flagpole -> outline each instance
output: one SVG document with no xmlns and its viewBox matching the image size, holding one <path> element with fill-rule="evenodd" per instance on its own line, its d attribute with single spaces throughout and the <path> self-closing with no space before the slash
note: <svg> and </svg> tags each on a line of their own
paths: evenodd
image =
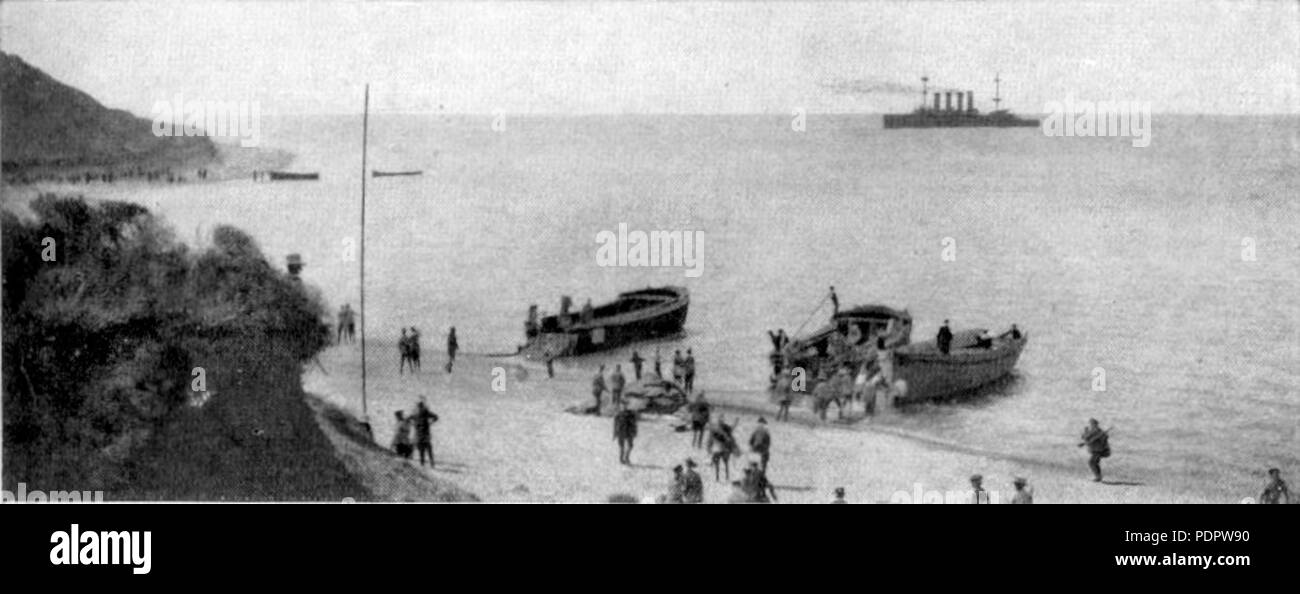
<svg viewBox="0 0 1300 594">
<path fill-rule="evenodd" d="M 366 323 L 367 317 L 365 307 L 366 286 L 365 281 L 365 243 L 366 221 L 365 214 L 366 196 L 368 121 L 368 110 L 369 84 L 365 85 L 363 116 L 363 142 L 361 192 L 360 258 L 360 295 L 361 365 L 363 424 L 367 432 L 371 431 L 368 413 L 366 360 Z"/>
</svg>

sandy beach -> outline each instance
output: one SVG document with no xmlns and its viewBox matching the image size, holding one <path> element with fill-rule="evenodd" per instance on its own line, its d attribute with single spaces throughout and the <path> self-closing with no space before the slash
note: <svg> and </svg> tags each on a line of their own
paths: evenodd
<svg viewBox="0 0 1300 594">
<path fill-rule="evenodd" d="M 692 456 L 701 466 L 706 502 L 723 503 L 731 492 L 728 482 L 716 482 L 704 451 L 692 448 L 689 433 L 675 431 L 676 417 L 649 415 L 642 417 L 631 466 L 619 465 L 610 418 L 572 414 L 564 409 L 590 403 L 588 370 L 558 366 L 552 380 L 540 366 L 510 358 L 461 356 L 451 374 L 444 373 L 445 354 L 425 350 L 423 369 L 417 374 L 398 375 L 395 344 L 368 345 L 369 415 L 378 444 L 385 447 L 392 438 L 394 410 L 410 410 L 422 395 L 441 420 L 433 427 L 437 468 L 427 471 L 431 477 L 457 485 L 486 502 L 604 502 L 617 493 L 645 500 L 666 492 L 673 466 Z M 967 502 L 970 474 L 981 474 L 994 502 L 1010 502 L 1013 476 L 1028 477 L 1037 503 L 1227 503 L 1171 485 L 1153 484 L 1126 470 L 1122 448 L 1105 465 L 1107 481 L 1091 482 L 1081 450 L 1052 467 L 1018 458 L 1013 453 L 988 452 L 871 425 L 870 419 L 848 424 L 818 422 L 806 408 L 796 409 L 791 422 L 770 422 L 775 410 L 760 393 L 710 393 L 706 381 L 699 386 L 728 420 L 737 419 L 736 436 L 745 444 L 760 415 L 767 416 L 774 444 L 769 473 L 782 503 L 829 503 L 834 487 L 843 486 L 851 503 L 878 503 L 944 500 Z M 330 347 L 303 376 L 306 391 L 351 414 L 361 417 L 359 345 Z M 505 390 L 493 390 L 493 374 L 505 376 Z M 732 478 L 738 478 L 744 459 L 732 460 Z"/>
</svg>

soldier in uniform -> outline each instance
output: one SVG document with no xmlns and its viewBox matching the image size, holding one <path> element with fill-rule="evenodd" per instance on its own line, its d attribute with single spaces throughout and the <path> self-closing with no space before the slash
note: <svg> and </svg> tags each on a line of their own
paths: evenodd
<svg viewBox="0 0 1300 594">
<path fill-rule="evenodd" d="M 973 489 L 971 503 L 976 504 L 990 504 L 988 491 L 982 488 L 982 475 L 976 474 L 970 477 L 970 483 Z"/>
<path fill-rule="evenodd" d="M 601 400 L 602 394 L 606 389 L 606 385 L 604 375 L 604 365 L 602 364 L 594 378 L 592 384 L 592 391 L 595 401 L 595 405 L 594 409 L 596 414 L 600 414 Z"/>
<path fill-rule="evenodd" d="M 686 467 L 682 475 L 683 495 L 683 502 L 689 504 L 703 502 L 703 482 L 701 476 L 694 470 L 697 466 L 696 462 L 691 458 L 687 458 L 685 462 Z"/>
<path fill-rule="evenodd" d="M 613 422 L 614 426 L 613 435 L 619 446 L 619 462 L 626 465 L 631 465 L 630 457 L 637 431 L 637 415 L 635 411 L 631 410 L 625 405 L 619 405 L 619 411 L 615 414 Z"/>
<path fill-rule="evenodd" d="M 758 424 L 752 433 L 749 442 L 751 451 L 760 457 L 762 471 L 766 472 L 770 456 L 771 438 L 770 434 L 767 429 L 767 422 L 764 417 L 760 417 L 757 422 Z"/>
<path fill-rule="evenodd" d="M 613 405 L 617 406 L 622 403 L 622 394 L 626 384 L 626 380 L 621 371 L 621 365 L 616 365 L 615 369 L 610 378 L 609 388 L 611 392 Z"/>
<path fill-rule="evenodd" d="M 1020 477 L 1013 478 L 1013 485 L 1015 489 L 1015 493 L 1011 501 L 1012 504 L 1033 504 L 1032 490 L 1027 485 L 1027 479 Z"/>
<path fill-rule="evenodd" d="M 1260 503 L 1265 504 L 1289 504 L 1289 491 L 1286 483 L 1280 476 L 1280 469 L 1276 468 L 1271 468 L 1268 472 L 1270 480 L 1266 486 L 1260 497 Z"/>
<path fill-rule="evenodd" d="M 1100 463 L 1101 459 L 1110 456 L 1110 449 L 1108 443 L 1108 431 L 1101 430 L 1098 419 L 1089 419 L 1089 424 L 1084 430 L 1078 447 L 1087 447 L 1090 457 L 1088 464 L 1094 476 L 1094 481 L 1099 482 L 1103 479 Z"/>
</svg>

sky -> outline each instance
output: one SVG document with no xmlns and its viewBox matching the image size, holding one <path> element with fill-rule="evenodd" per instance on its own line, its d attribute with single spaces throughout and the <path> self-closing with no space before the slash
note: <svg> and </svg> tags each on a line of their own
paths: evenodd
<svg viewBox="0 0 1300 594">
<path fill-rule="evenodd" d="M 257 101 L 266 115 L 357 113 L 367 82 L 374 112 L 512 114 L 684 113 L 688 114 L 896 112 L 920 104 L 920 76 L 929 76 L 931 86 L 974 91 L 978 107 L 991 109 L 994 75 L 1000 75 L 1003 106 L 1019 112 L 1042 112 L 1051 101 L 1141 101 L 1157 113 L 1300 114 L 1300 2 L 1276 0 L 1117 1 L 1070 3 L 1053 0 L 965 2 L 396 2 L 347 0 L 278 2 L 49 2 L 23 0 L 0 2 L 0 47 L 111 106 L 148 116 L 156 103 L 182 95 L 186 101 Z"/>
</svg>

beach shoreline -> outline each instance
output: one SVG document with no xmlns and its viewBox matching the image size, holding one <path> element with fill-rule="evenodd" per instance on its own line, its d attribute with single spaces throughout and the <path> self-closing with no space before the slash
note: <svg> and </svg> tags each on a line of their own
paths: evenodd
<svg viewBox="0 0 1300 594">
<path fill-rule="evenodd" d="M 377 445 L 387 447 L 393 432 L 393 412 L 412 409 L 421 396 L 441 419 L 433 428 L 437 466 L 426 474 L 453 484 L 488 502 L 605 502 L 616 494 L 647 502 L 667 492 L 674 466 L 693 457 L 705 482 L 705 503 L 723 503 L 732 490 L 726 480 L 716 481 L 706 453 L 690 446 L 690 433 L 676 431 L 680 422 L 673 416 L 646 415 L 641 421 L 631 466 L 618 464 L 610 417 L 566 413 L 568 407 L 590 405 L 589 377 L 582 369 L 558 368 L 556 378 L 548 379 L 543 368 L 511 358 L 460 356 L 452 374 L 444 373 L 445 354 L 426 350 L 424 358 L 430 365 L 416 374 L 398 375 L 395 346 L 371 343 L 368 349 L 368 412 Z M 736 436 L 744 445 L 760 416 L 767 416 L 774 443 L 769 473 L 781 503 L 829 503 L 835 487 L 845 487 L 848 501 L 856 503 L 969 502 L 969 476 L 980 473 L 994 503 L 1011 501 L 1013 477 L 1028 477 L 1036 503 L 1237 503 L 1175 485 L 1148 482 L 1125 467 L 1121 451 L 1107 462 L 1107 481 L 1097 484 L 1089 477 L 1083 453 L 1054 467 L 1034 460 L 978 449 L 888 427 L 873 427 L 868 419 L 849 425 L 818 422 L 806 408 L 795 408 L 792 422 L 772 422 L 775 407 L 749 394 L 730 392 L 708 396 L 716 411 L 736 423 Z M 358 418 L 362 418 L 359 346 L 331 346 L 304 374 L 304 390 Z M 731 480 L 739 479 L 746 458 L 732 459 Z M 393 457 L 401 464 L 419 465 Z"/>
</svg>

